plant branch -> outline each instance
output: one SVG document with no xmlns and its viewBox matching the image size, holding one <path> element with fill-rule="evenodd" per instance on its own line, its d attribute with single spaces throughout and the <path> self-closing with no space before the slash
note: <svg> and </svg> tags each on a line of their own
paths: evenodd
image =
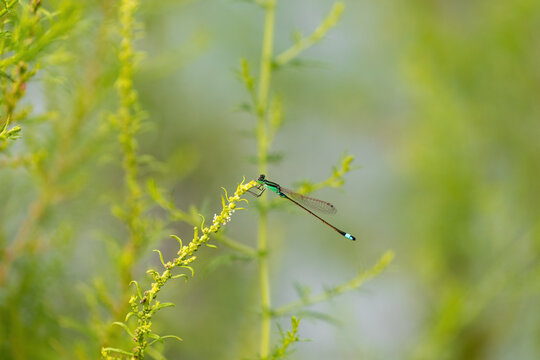
<svg viewBox="0 0 540 360">
<path fill-rule="evenodd" d="M 147 185 L 150 194 L 154 200 L 160 207 L 169 212 L 172 221 L 182 221 L 196 227 L 199 224 L 200 218 L 199 214 L 188 213 L 178 208 L 170 201 L 165 198 L 161 190 L 156 185 L 154 181 L 150 180 Z M 232 249 L 250 257 L 254 259 L 257 255 L 257 251 L 253 248 L 247 245 L 245 245 L 221 233 L 217 233 L 215 236 L 215 240 Z"/>
<path fill-rule="evenodd" d="M 175 268 L 182 268 L 190 271 L 192 277 L 195 270 L 190 266 L 197 258 L 194 254 L 201 246 L 207 244 L 210 239 L 210 235 L 218 232 L 222 226 L 228 223 L 237 206 L 239 201 L 248 201 L 240 197 L 257 184 L 254 180 L 244 185 L 243 181 L 238 186 L 233 196 L 227 197 L 227 203 L 224 202 L 221 213 L 215 216 L 211 226 L 205 228 L 204 223 L 200 226 L 201 235 L 199 235 L 199 227 L 195 228 L 193 240 L 187 245 L 183 245 L 181 239 L 175 236 L 179 243 L 180 248 L 175 259 L 165 262 L 161 254 L 157 249 L 159 256 L 165 270 L 161 274 L 154 270 L 149 270 L 148 273 L 152 275 L 154 281 L 148 290 L 142 293 L 137 282 L 131 281 L 137 286 L 137 296 L 132 296 L 129 302 L 131 310 L 126 317 L 126 321 L 133 316 L 138 319 L 136 328 L 132 333 L 126 324 L 118 322 L 114 323 L 125 329 L 135 341 L 136 345 L 130 354 L 132 359 L 143 359 L 149 345 L 148 338 L 161 339 L 172 336 L 159 336 L 151 332 L 151 321 L 153 314 L 162 308 L 172 306 L 172 303 L 161 303 L 156 300 L 158 294 L 168 280 L 176 278 L 183 277 L 187 280 L 190 276 L 185 274 L 173 275 L 171 271 Z M 102 348 L 102 356 L 108 359 L 114 359 L 113 353 L 125 354 L 125 350 Z"/>
<path fill-rule="evenodd" d="M 267 117 L 268 103 L 268 96 L 270 88 L 270 82 L 272 67 L 276 0 L 269 0 L 264 3 L 266 13 L 265 18 L 260 70 L 260 76 L 256 108 L 257 110 L 257 129 L 258 157 L 259 173 L 267 173 L 267 157 L 269 145 Z M 271 319 L 269 312 L 271 306 L 271 302 L 267 247 L 267 211 L 268 201 L 266 195 L 263 195 L 260 200 L 260 204 L 262 209 L 259 214 L 258 240 L 259 264 L 259 274 L 261 305 L 262 311 L 260 347 L 260 356 L 264 358 L 268 357 L 270 350 L 270 341 Z"/>
<path fill-rule="evenodd" d="M 395 255 L 392 251 L 387 251 L 372 268 L 359 274 L 354 278 L 347 282 L 329 289 L 317 295 L 296 301 L 278 308 L 272 311 L 272 315 L 276 317 L 283 316 L 304 307 L 319 303 L 326 301 L 346 292 L 350 291 L 359 287 L 369 280 L 376 276 L 386 269 L 392 261 Z"/>
<path fill-rule="evenodd" d="M 295 58 L 301 53 L 322 39 L 330 29 L 336 25 L 340 18 L 345 6 L 343 2 L 337 1 L 333 6 L 330 12 L 326 18 L 308 37 L 304 37 L 298 40 L 294 45 L 276 57 L 275 62 L 276 66 L 281 66 L 289 62 Z"/>
<path fill-rule="evenodd" d="M 282 342 L 281 346 L 275 349 L 272 355 L 271 360 L 275 360 L 286 357 L 289 347 L 294 343 L 300 341 L 298 334 L 298 328 L 301 320 L 293 316 L 291 319 L 291 330 L 286 332 L 280 331 L 282 334 Z"/>
<path fill-rule="evenodd" d="M 355 157 L 351 155 L 344 155 L 341 160 L 339 167 L 334 167 L 331 176 L 321 182 L 315 183 L 307 182 L 309 181 L 302 182 L 297 192 L 301 194 L 306 194 L 311 193 L 326 187 L 336 188 L 342 186 L 344 182 L 344 175 L 351 171 L 351 164 Z"/>
<path fill-rule="evenodd" d="M 18 3 L 18 0 L 12 0 L 11 2 L 7 3 L 5 3 L 5 7 L 4 8 L 0 10 L 0 17 L 3 16 L 9 12 L 9 10 Z"/>
<path fill-rule="evenodd" d="M 265 18 L 265 23 L 263 37 L 263 41 L 260 72 L 260 78 L 258 92 L 258 113 L 260 118 L 263 118 L 267 108 L 268 96 L 270 85 L 270 80 L 272 67 L 273 47 L 274 37 L 275 15 L 276 0 L 267 0 L 264 5 L 266 13 Z"/>
</svg>

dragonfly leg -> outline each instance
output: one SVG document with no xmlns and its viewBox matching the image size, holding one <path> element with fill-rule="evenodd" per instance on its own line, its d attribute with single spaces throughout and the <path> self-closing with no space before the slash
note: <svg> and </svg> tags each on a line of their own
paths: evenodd
<svg viewBox="0 0 540 360">
<path fill-rule="evenodd" d="M 250 189 L 249 188 L 248 192 L 257 197 L 259 197 L 263 194 L 266 189 L 266 187 L 262 185 L 259 185 L 255 187 L 260 191 L 258 193 L 253 191 Z"/>
</svg>

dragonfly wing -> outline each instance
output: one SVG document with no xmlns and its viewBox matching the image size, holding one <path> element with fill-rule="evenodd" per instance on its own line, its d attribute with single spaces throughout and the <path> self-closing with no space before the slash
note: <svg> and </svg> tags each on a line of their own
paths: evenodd
<svg viewBox="0 0 540 360">
<path fill-rule="evenodd" d="M 300 203 L 309 209 L 317 211 L 321 213 L 331 214 L 335 214 L 337 210 L 331 203 L 318 199 L 303 195 L 297 193 L 289 189 L 281 188 L 281 191 L 292 198 Z"/>
</svg>

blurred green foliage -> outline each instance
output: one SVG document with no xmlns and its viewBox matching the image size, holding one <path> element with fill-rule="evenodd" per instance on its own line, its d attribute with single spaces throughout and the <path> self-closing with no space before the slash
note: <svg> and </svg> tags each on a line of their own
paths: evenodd
<svg viewBox="0 0 540 360">
<path fill-rule="evenodd" d="M 283 337 L 292 344 L 299 338 L 314 340 L 276 348 L 292 358 L 391 359 L 534 359 L 540 355 L 540 207 L 540 141 L 540 2 L 532 0 L 424 1 L 348 2 L 339 24 L 327 37 L 292 63 L 277 65 L 272 80 L 275 96 L 269 105 L 274 146 L 267 156 L 271 178 L 284 184 L 297 184 L 305 192 L 318 190 L 339 208 L 339 221 L 358 236 L 357 244 L 346 242 L 286 205 L 275 208 L 291 213 L 271 213 L 268 229 L 272 292 L 276 304 L 295 301 L 294 282 L 299 281 L 303 290 L 350 279 L 388 247 L 397 250 L 397 264 L 391 272 L 369 285 L 369 291 L 314 308 L 311 318 L 334 318 L 328 323 L 305 318 Z M 249 180 L 259 175 L 251 159 L 258 159 L 254 119 L 243 112 L 250 97 L 234 72 L 243 57 L 241 76 L 257 78 L 264 13 L 251 3 L 219 1 L 175 1 L 143 2 L 134 14 L 128 74 L 137 95 L 135 104 L 129 90 L 123 94 L 129 116 L 142 120 L 123 132 L 130 138 L 118 138 L 122 127 L 117 80 L 124 69 L 118 55 L 126 50 L 118 14 L 120 1 L 96 0 L 5 1 L 0 3 L 0 318 L 0 357 L 8 359 L 96 359 L 102 346 L 132 349 L 133 343 L 113 321 L 122 321 L 129 310 L 128 280 L 137 279 L 145 289 L 151 281 L 144 272 L 161 264 L 151 249 L 160 248 L 167 260 L 178 250 L 174 240 L 163 241 L 170 234 L 190 234 L 200 212 L 209 220 L 220 206 L 220 187 L 233 188 L 243 175 Z M 254 358 L 258 350 L 257 267 L 247 246 L 254 245 L 256 218 L 250 211 L 237 215 L 220 244 L 236 238 L 239 255 L 221 248 L 201 250 L 197 276 L 188 283 L 164 289 L 159 295 L 177 305 L 157 314 L 153 326 L 158 333 L 177 334 L 184 342 L 166 342 L 148 356 L 197 359 Z M 330 1 L 277 1 L 274 52 L 281 55 L 301 33 L 311 34 L 329 12 Z M 342 183 L 346 191 L 317 188 L 345 149 L 362 165 Z M 161 193 L 149 191 L 145 181 L 152 178 L 159 184 Z M 142 218 L 144 226 L 133 225 L 126 213 Z M 126 162 L 137 168 L 136 174 L 126 177 Z M 247 206 L 255 211 L 256 199 Z M 125 155 L 136 150 L 136 159 Z M 290 318 L 281 323 L 289 329 Z M 124 185 L 136 181 L 135 188 Z"/>
</svg>

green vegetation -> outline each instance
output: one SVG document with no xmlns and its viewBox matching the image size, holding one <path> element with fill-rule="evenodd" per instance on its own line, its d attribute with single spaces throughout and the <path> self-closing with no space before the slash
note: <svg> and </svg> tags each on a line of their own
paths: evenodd
<svg viewBox="0 0 540 360">
<path fill-rule="evenodd" d="M 2 0 L 0 6 L 0 355 L 7 359 L 359 359 L 479 359 L 536 358 L 540 353 L 538 304 L 540 277 L 539 145 L 540 89 L 540 3 L 530 0 L 451 3 L 245 0 L 238 2 L 217 1 L 63 0 Z M 250 195 L 260 174 L 299 193 L 330 201 L 339 209 L 339 218 L 323 218 L 354 234 L 356 241 L 350 241 L 275 194 Z"/>
</svg>

